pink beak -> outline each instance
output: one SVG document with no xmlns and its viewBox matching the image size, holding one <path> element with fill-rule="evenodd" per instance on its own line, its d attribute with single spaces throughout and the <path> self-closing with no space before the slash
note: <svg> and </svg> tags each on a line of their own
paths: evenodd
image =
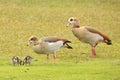
<svg viewBox="0 0 120 80">
<path fill-rule="evenodd" d="M 69 23 L 65 26 L 68 27 L 72 24 L 70 23 Z"/>
</svg>

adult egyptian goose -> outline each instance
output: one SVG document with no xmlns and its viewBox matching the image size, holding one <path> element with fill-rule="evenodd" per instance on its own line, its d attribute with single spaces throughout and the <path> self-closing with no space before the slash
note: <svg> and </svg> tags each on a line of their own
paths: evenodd
<svg viewBox="0 0 120 80">
<path fill-rule="evenodd" d="M 69 48 L 67 49 L 71 49 L 73 48 L 66 43 L 71 43 L 69 40 L 62 38 L 54 36 L 45 37 L 38 39 L 37 37 L 33 36 L 32 35 L 29 39 L 28 44 L 26 45 L 30 45 L 32 43 L 33 44 L 33 48 L 34 52 L 38 53 L 39 54 L 46 54 L 47 56 L 47 63 L 49 63 L 49 54 L 51 53 L 55 54 L 53 55 L 54 59 L 54 63 L 56 63 L 56 51 L 57 51 L 62 47 L 64 47 L 62 46 Z"/>
<path fill-rule="evenodd" d="M 76 36 L 80 41 L 90 44 L 92 47 L 92 55 L 93 57 L 96 56 L 95 48 L 99 42 L 104 42 L 108 44 L 109 45 L 113 44 L 112 43 L 108 36 L 101 32 L 88 26 L 84 26 L 80 27 L 79 23 L 77 18 L 73 17 L 71 17 L 68 19 L 68 23 L 67 26 L 70 26 L 72 24 L 73 25 L 72 30 L 72 31 L 75 37 Z"/>
</svg>

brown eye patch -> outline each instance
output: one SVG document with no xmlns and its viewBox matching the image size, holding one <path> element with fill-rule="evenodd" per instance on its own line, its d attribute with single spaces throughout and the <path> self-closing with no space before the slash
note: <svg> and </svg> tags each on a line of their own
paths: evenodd
<svg viewBox="0 0 120 80">
<path fill-rule="evenodd" d="M 32 37 L 30 40 L 34 40 Z"/>
<path fill-rule="evenodd" d="M 32 37 L 34 38 L 29 39 L 34 41 L 38 39 L 36 37 Z"/>
<path fill-rule="evenodd" d="M 70 21 L 73 21 L 73 19 L 70 19 Z"/>
</svg>

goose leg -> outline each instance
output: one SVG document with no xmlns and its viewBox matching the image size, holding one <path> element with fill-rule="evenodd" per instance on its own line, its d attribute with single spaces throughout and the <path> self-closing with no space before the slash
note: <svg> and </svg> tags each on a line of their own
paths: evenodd
<svg viewBox="0 0 120 80">
<path fill-rule="evenodd" d="M 46 62 L 48 65 L 49 61 L 49 54 L 47 54 L 47 60 Z"/>
<path fill-rule="evenodd" d="M 55 51 L 53 56 L 54 58 L 54 64 L 56 64 L 56 52 Z"/>
<path fill-rule="evenodd" d="M 93 57 L 96 56 L 95 47 L 92 47 L 92 55 Z"/>
</svg>

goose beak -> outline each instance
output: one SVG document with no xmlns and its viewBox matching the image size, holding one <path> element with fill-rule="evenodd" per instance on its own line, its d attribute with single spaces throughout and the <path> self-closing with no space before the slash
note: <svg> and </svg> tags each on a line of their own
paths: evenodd
<svg viewBox="0 0 120 80">
<path fill-rule="evenodd" d="M 28 42 L 27 45 L 28 46 L 32 43 Z"/>
<path fill-rule="evenodd" d="M 29 44 L 26 45 L 29 46 Z"/>
<path fill-rule="evenodd" d="M 27 46 L 29 46 L 28 43 Z"/>
<path fill-rule="evenodd" d="M 69 27 L 71 23 L 69 23 L 65 26 L 68 27 Z"/>
</svg>

